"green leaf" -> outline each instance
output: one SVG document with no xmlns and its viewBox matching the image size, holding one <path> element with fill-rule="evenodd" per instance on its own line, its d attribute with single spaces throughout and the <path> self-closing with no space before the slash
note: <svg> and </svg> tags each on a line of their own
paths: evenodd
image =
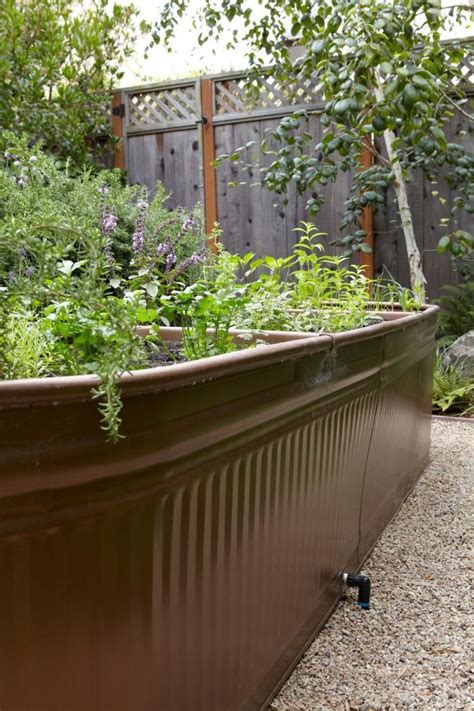
<svg viewBox="0 0 474 711">
<path fill-rule="evenodd" d="M 334 105 L 334 110 L 336 114 L 341 115 L 342 115 L 349 109 L 351 100 L 349 99 L 344 99 L 337 101 Z"/>
<path fill-rule="evenodd" d="M 386 129 L 387 125 L 386 119 L 383 116 L 377 115 L 372 119 L 372 124 L 374 129 L 377 131 L 383 131 Z"/>
<path fill-rule="evenodd" d="M 152 282 L 147 282 L 149 283 L 144 284 L 144 288 L 151 298 L 155 298 L 157 296 L 158 292 L 158 286 L 156 283 Z"/>
<path fill-rule="evenodd" d="M 317 40 L 312 44 L 311 49 L 314 54 L 321 54 L 325 48 L 327 42 L 323 39 L 319 39 L 321 40 Z"/>
<path fill-rule="evenodd" d="M 437 249 L 442 252 L 446 251 L 446 250 L 449 246 L 451 241 L 449 235 L 444 235 L 438 242 Z"/>
<path fill-rule="evenodd" d="M 402 101 L 405 107 L 410 108 L 416 103 L 419 97 L 419 94 L 416 88 L 413 84 L 408 83 L 405 87 L 403 91 Z"/>
</svg>

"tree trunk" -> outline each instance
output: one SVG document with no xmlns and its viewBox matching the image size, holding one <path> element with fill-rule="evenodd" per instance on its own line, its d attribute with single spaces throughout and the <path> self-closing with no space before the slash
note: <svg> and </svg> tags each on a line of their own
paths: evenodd
<svg viewBox="0 0 474 711">
<path fill-rule="evenodd" d="M 408 201 L 406 185 L 397 151 L 393 146 L 395 135 L 392 130 L 386 129 L 383 134 L 389 160 L 395 175 L 395 179 L 393 184 L 398 204 L 402 227 L 408 256 L 411 286 L 417 300 L 421 302 L 425 301 L 425 289 L 426 279 L 423 272 L 421 256 L 416 242 L 411 211 Z M 383 103 L 384 97 L 383 82 L 379 70 L 376 68 L 376 76 L 377 84 L 375 92 L 377 102 Z"/>
</svg>

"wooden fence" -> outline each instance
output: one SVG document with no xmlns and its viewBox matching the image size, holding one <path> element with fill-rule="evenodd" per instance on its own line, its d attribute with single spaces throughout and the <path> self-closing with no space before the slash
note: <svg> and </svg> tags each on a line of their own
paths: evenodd
<svg viewBox="0 0 474 711">
<path fill-rule="evenodd" d="M 271 76 L 266 77 L 258 98 L 253 105 L 249 105 L 246 93 L 247 76 L 240 72 L 124 89 L 114 95 L 114 133 L 122 139 L 116 158 L 116 166 L 126 169 L 130 183 L 142 183 L 153 189 L 159 179 L 171 193 L 170 208 L 180 205 L 191 208 L 198 202 L 203 204 L 208 230 L 216 220 L 221 224 L 223 242 L 230 251 L 285 256 L 296 241 L 295 229 L 300 221 L 308 218 L 304 207 L 312 191 L 300 196 L 293 185 L 284 197 L 271 193 L 260 184 L 259 168 L 270 164 L 271 156 L 262 151 L 261 144 L 265 138 L 269 149 L 280 147 L 272 134 L 282 117 L 300 108 L 309 112 L 304 129 L 311 133 L 315 145 L 320 141 L 322 130 L 318 113 L 322 106 L 318 85 L 310 80 L 300 84 L 291 94 Z M 441 285 L 456 282 L 456 277 L 450 258 L 436 254 L 436 245 L 442 233 L 439 222 L 442 213 L 449 215 L 451 196 L 448 186 L 440 183 L 438 198 L 431 196 L 432 187 L 419 175 L 415 175 L 409 189 L 418 239 L 429 284 L 429 297 L 437 296 Z M 403 284 L 408 284 L 408 268 L 402 235 L 397 223 L 393 194 L 389 191 L 383 208 L 374 217 L 368 209 L 363 217 L 364 227 L 370 231 L 373 223 L 374 258 L 361 255 L 362 261 L 379 273 L 385 268 Z M 341 234 L 339 226 L 352 180 L 350 172 L 338 176 L 337 181 L 317 190 L 325 195 L 326 201 L 315 221 L 319 229 L 327 234 L 328 252 L 336 251 L 328 243 Z M 464 115 L 456 114 L 448 128 L 449 140 L 458 141 L 461 131 L 467 131 L 463 139 L 473 145 L 472 126 Z M 211 163 L 219 154 L 229 154 L 248 144 L 240 161 L 224 161 L 216 169 Z M 474 92 L 474 66 L 467 61 L 463 70 L 468 90 Z M 371 160 L 368 150 L 362 157 L 364 161 Z M 446 201 L 443 209 L 439 196 Z"/>
</svg>

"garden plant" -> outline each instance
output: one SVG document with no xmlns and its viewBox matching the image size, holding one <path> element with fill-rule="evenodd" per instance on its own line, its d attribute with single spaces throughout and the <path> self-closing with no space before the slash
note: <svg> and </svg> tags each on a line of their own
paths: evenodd
<svg viewBox="0 0 474 711">
<path fill-rule="evenodd" d="M 25 2 L 2 0 L 0 8 L 0 125 L 2 129 L 27 134 L 32 142 L 41 140 L 46 150 L 69 162 L 71 167 L 99 163 L 112 154 L 116 140 L 113 135 L 109 115 L 112 92 L 123 77 L 123 63 L 132 55 L 137 38 L 146 27 L 139 23 L 137 11 L 132 3 L 112 3 L 107 0 L 93 0 L 87 3 L 64 0 L 29 0 Z"/>
<path fill-rule="evenodd" d="M 199 213 L 169 212 L 164 205 L 166 196 L 161 187 L 149 204 L 141 187 L 122 187 L 120 173 L 104 171 L 98 176 L 87 170 L 73 177 L 38 147 L 29 148 L 26 141 L 6 137 L 0 172 L 0 373 L 3 378 L 14 378 L 95 373 L 102 378 L 96 392 L 106 428 L 112 440 L 118 437 L 120 402 L 116 381 L 121 372 L 147 365 L 146 343 L 137 333 L 137 327 L 156 313 L 147 311 L 147 297 L 157 297 L 158 285 L 164 295 L 178 277 L 182 285 L 195 279 L 206 254 L 202 221 Z"/>
</svg>

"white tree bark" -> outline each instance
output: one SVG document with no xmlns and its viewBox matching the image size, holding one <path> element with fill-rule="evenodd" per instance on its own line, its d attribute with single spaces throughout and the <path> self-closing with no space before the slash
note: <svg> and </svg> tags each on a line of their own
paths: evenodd
<svg viewBox="0 0 474 711">
<path fill-rule="evenodd" d="M 412 215 L 408 200 L 406 184 L 403 174 L 397 150 L 392 146 L 396 137 L 392 129 L 386 129 L 383 134 L 389 160 L 395 175 L 395 179 L 393 184 L 398 204 L 401 222 L 407 250 L 409 265 L 411 287 L 415 295 L 420 302 L 425 301 L 425 289 L 426 279 L 423 272 L 421 257 L 415 237 Z M 384 90 L 382 78 L 378 67 L 375 71 L 377 83 L 375 89 L 376 101 L 382 103 L 384 100 Z"/>
</svg>

